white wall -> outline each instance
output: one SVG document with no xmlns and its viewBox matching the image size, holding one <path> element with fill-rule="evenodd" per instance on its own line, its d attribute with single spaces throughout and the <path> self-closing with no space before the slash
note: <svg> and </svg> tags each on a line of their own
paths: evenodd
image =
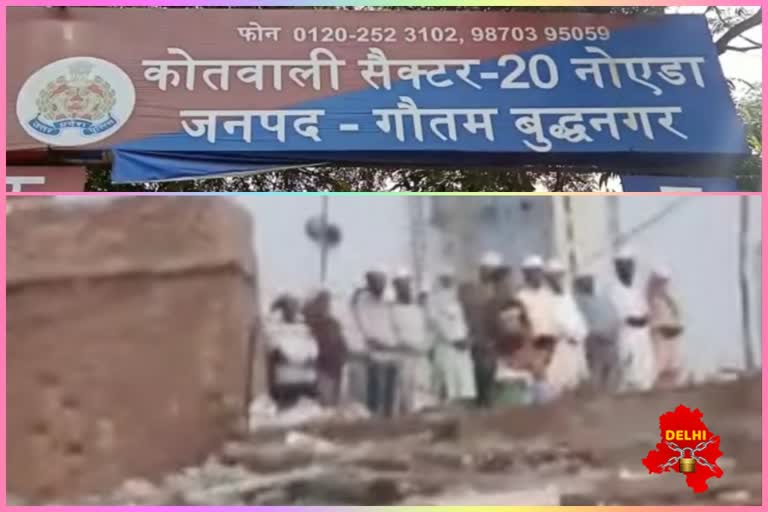
<svg viewBox="0 0 768 512">
<path fill-rule="evenodd" d="M 739 197 L 690 197 L 680 208 L 660 222 L 638 236 L 632 244 L 645 263 L 666 265 L 672 272 L 674 284 L 686 316 L 688 331 L 685 340 L 686 356 L 692 367 L 700 371 L 710 371 L 720 365 L 731 365 L 739 367 L 743 366 L 743 351 L 741 329 L 741 309 L 738 274 Z M 666 196 L 624 198 L 620 203 L 622 231 L 642 222 L 678 198 Z M 760 241 L 760 197 L 750 198 L 751 248 Z M 760 334 L 756 331 L 753 336 L 756 359 L 760 360 Z M 753 283 L 758 290 L 761 276 L 755 274 L 753 265 L 749 265 Z M 760 311 L 759 304 L 755 310 Z"/>
</svg>

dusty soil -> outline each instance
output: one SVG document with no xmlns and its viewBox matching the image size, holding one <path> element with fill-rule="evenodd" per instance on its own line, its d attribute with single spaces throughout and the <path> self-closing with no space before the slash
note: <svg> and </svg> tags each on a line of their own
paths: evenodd
<svg viewBox="0 0 768 512">
<path fill-rule="evenodd" d="M 109 495 L 82 498 L 78 503 L 122 504 L 385 505 L 405 504 L 420 505 L 681 505 L 730 504 L 759 505 L 761 501 L 761 380 L 758 376 L 727 383 L 707 384 L 693 388 L 619 396 L 573 397 L 547 407 L 505 409 L 488 412 L 446 411 L 392 420 L 321 421 L 296 428 L 267 428 L 232 439 L 201 466 L 170 475 L 158 483 L 132 479 Z M 680 404 L 702 410 L 707 427 L 721 438 L 723 478 L 709 480 L 709 491 L 694 495 L 678 473 L 650 476 L 640 461 L 658 440 L 658 416 Z"/>
</svg>

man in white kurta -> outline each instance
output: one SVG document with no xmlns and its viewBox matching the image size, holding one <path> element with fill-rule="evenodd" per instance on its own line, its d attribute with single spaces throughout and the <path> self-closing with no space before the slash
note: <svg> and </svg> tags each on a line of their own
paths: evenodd
<svg viewBox="0 0 768 512">
<path fill-rule="evenodd" d="M 395 405 L 399 375 L 399 357 L 396 339 L 392 326 L 390 304 L 385 297 L 387 278 L 382 269 L 375 269 L 366 273 L 366 287 L 358 292 L 353 303 L 353 313 L 362 338 L 367 348 L 368 361 L 367 378 L 368 385 L 367 396 L 368 408 L 375 413 L 390 417 L 395 411 Z"/>
<path fill-rule="evenodd" d="M 523 285 L 516 295 L 516 299 L 523 305 L 529 322 L 533 348 L 534 360 L 541 362 L 536 370 L 540 380 L 545 380 L 541 384 L 550 389 L 554 395 L 559 395 L 560 390 L 549 382 L 549 367 L 552 361 L 545 363 L 549 358 L 552 351 L 557 349 L 559 334 L 559 326 L 556 320 L 556 302 L 554 294 L 545 281 L 544 272 L 544 263 L 541 257 L 537 255 L 531 255 L 524 260 L 522 265 Z"/>
<path fill-rule="evenodd" d="M 395 300 L 391 307 L 391 315 L 393 331 L 400 356 L 400 376 L 398 402 L 398 410 L 402 413 L 418 412 L 435 405 L 436 401 L 432 386 L 433 382 L 432 367 L 429 356 L 432 349 L 432 340 L 427 325 L 426 312 L 416 299 L 413 289 L 411 274 L 407 269 L 400 269 L 393 281 Z"/>
<path fill-rule="evenodd" d="M 309 329 L 301 317 L 299 311 L 299 302 L 295 297 L 285 294 L 273 303 L 272 312 L 277 314 L 268 317 L 266 324 L 266 336 L 269 353 L 272 395 L 280 407 L 289 407 L 304 395 L 313 396 L 316 392 L 318 347 Z"/>
<path fill-rule="evenodd" d="M 464 403 L 474 401 L 477 395 L 473 364 L 469 343 L 469 334 L 461 305 L 458 298 L 458 293 L 453 273 L 446 267 L 439 271 L 435 288 L 430 295 L 427 302 L 428 319 L 435 338 L 435 353 L 434 358 L 439 386 L 446 401 L 450 403 Z"/>
<path fill-rule="evenodd" d="M 585 343 L 588 332 L 586 323 L 582 314 L 569 287 L 565 284 L 565 268 L 559 261 L 553 259 L 548 262 L 545 272 L 547 283 L 553 294 L 553 309 L 558 335 L 558 341 L 555 348 L 552 360 L 547 370 L 547 380 L 554 388 L 560 392 L 574 389 L 588 377 Z"/>
<path fill-rule="evenodd" d="M 541 257 L 534 255 L 526 258 L 522 263 L 523 285 L 515 296 L 523 305 L 529 321 L 534 340 L 544 337 L 557 338 L 558 330 L 555 312 L 555 301 L 554 294 L 544 281 L 544 265 Z"/>
<path fill-rule="evenodd" d="M 636 262 L 633 253 L 627 249 L 623 249 L 615 256 L 614 265 L 617 279 L 612 288 L 610 295 L 611 300 L 622 321 L 619 337 L 618 347 L 621 369 L 620 391 L 641 390 L 648 390 L 653 387 L 656 377 L 656 368 L 649 327 L 649 310 L 644 288 L 638 283 L 636 275 Z"/>
<path fill-rule="evenodd" d="M 671 293 L 669 287 L 670 275 L 668 270 L 664 268 L 657 268 L 651 275 L 648 285 L 649 320 L 650 332 L 655 354 L 657 374 L 657 387 L 664 388 L 670 388 L 679 385 L 683 371 L 682 342 L 682 334 L 684 330 L 679 303 Z"/>
</svg>

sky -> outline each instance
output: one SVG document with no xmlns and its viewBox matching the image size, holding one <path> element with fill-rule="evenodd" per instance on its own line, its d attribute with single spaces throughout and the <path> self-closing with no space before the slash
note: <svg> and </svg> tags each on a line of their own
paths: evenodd
<svg viewBox="0 0 768 512">
<path fill-rule="evenodd" d="M 762 83 L 762 50 L 756 50 L 744 53 L 733 51 L 727 52 L 721 56 L 721 63 L 725 76 L 731 79 L 741 79 L 753 83 Z M 703 13 L 707 7 L 701 6 L 688 6 L 684 7 L 668 7 L 669 13 L 691 14 L 695 14 Z M 762 26 L 758 26 L 746 32 L 744 35 L 757 42 L 762 42 Z M 737 45 L 742 46 L 745 42 L 739 41 Z M 737 93 L 743 92 L 743 88 L 738 88 Z"/>
</svg>

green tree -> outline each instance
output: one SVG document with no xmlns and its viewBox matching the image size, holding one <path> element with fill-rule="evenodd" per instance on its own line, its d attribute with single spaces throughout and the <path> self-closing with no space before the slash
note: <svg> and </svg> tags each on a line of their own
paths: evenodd
<svg viewBox="0 0 768 512">
<path fill-rule="evenodd" d="M 740 99 L 737 105 L 740 114 L 745 122 L 747 134 L 747 141 L 752 154 L 744 162 L 737 172 L 737 181 L 741 191 L 761 192 L 762 146 L 762 102 L 761 83 L 750 88 L 749 92 Z"/>
<path fill-rule="evenodd" d="M 553 165 L 554 166 L 519 167 L 502 169 L 448 169 L 356 167 L 331 166 L 264 173 L 255 176 L 162 183 L 129 185 L 114 185 L 110 183 L 108 166 L 90 167 L 86 191 L 294 191 L 298 192 L 311 191 L 430 191 L 439 192 L 514 191 L 525 192 L 539 189 L 553 191 L 579 192 L 600 190 L 614 174 L 604 169 L 588 169 Z M 437 10 L 491 10 L 541 12 L 555 12 L 559 11 L 622 14 L 664 15 L 665 7 L 634 6 L 630 7 L 509 7 L 501 8 L 479 7 L 475 8 L 455 7 L 431 8 Z M 739 36 L 731 29 L 735 26 L 748 27 L 755 21 L 743 22 L 744 18 L 751 18 L 753 12 L 708 11 L 714 34 L 731 42 Z M 400 9 L 404 8 L 382 7 L 377 9 Z"/>
</svg>

